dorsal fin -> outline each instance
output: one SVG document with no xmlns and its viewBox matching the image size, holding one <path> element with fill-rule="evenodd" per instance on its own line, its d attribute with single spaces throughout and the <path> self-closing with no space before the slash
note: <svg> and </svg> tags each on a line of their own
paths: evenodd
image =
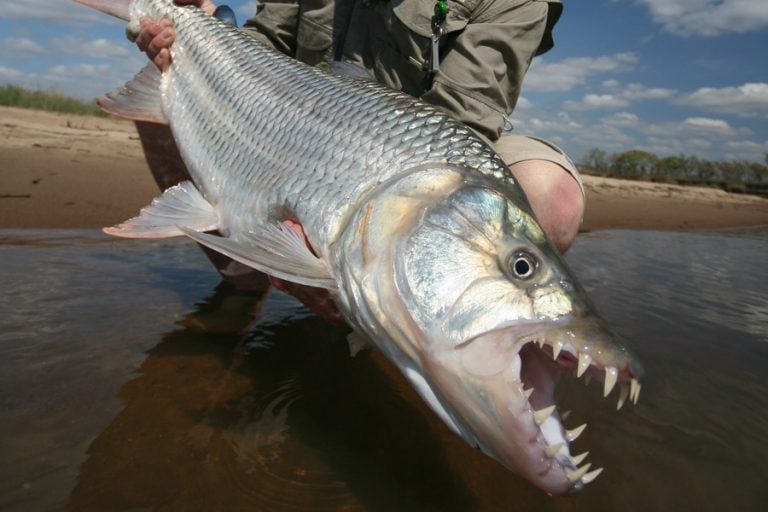
<svg viewBox="0 0 768 512">
<path fill-rule="evenodd" d="M 146 66 L 130 81 L 120 88 L 97 98 L 97 104 L 105 111 L 111 114 L 128 119 L 151 122 L 162 124 L 169 124 L 163 111 L 160 85 L 162 76 L 159 70 L 152 62 Z"/>
<path fill-rule="evenodd" d="M 81 4 L 126 21 L 130 20 L 130 5 L 133 0 L 73 0 L 76 2 Z"/>
</svg>

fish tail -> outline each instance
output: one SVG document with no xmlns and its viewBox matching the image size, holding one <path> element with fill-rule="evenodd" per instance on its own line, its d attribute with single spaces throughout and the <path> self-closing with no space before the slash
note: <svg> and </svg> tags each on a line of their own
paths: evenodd
<svg viewBox="0 0 768 512">
<path fill-rule="evenodd" d="M 130 20 L 130 6 L 133 0 L 73 0 L 76 2 L 112 16 L 128 21 Z"/>
</svg>

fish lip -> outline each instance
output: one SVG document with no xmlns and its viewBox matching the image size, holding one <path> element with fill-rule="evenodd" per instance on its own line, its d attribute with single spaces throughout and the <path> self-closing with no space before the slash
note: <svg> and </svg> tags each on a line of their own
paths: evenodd
<svg viewBox="0 0 768 512">
<path fill-rule="evenodd" d="M 573 341 L 567 344 L 567 338 L 578 328 L 587 333 L 587 337 L 599 334 L 610 337 L 614 336 L 599 319 L 568 316 L 552 320 L 500 325 L 481 334 L 476 335 L 450 350 L 459 354 L 472 348 L 473 344 L 500 343 L 492 340 L 503 340 L 510 345 L 504 353 L 510 362 L 519 359 L 519 368 L 510 370 L 512 363 L 501 371 L 491 366 L 487 372 L 477 371 L 468 379 L 477 381 L 476 389 L 465 383 L 466 398 L 481 396 L 492 397 L 493 408 L 483 416 L 471 409 L 458 411 L 458 416 L 468 427 L 481 449 L 510 469 L 521 474 L 544 491 L 555 494 L 567 494 L 579 491 L 603 470 L 588 472 L 589 466 L 583 466 L 583 458 L 571 455 L 571 443 L 584 429 L 580 426 L 569 431 L 565 428 L 554 398 L 554 387 L 561 374 L 579 368 L 581 349 L 594 346 Z M 594 356 L 580 374 L 605 383 L 607 368 L 616 368 L 616 381 L 621 404 L 625 401 L 628 393 L 636 404 L 642 368 L 620 342 L 614 346 L 607 342 L 602 350 L 591 352 Z M 540 374 L 533 377 L 525 374 L 534 366 Z M 542 416 L 551 405 L 555 406 L 542 421 Z M 539 378 L 539 391 L 530 383 Z M 515 410 L 508 410 L 511 406 L 505 408 L 503 404 L 514 404 Z M 555 359 L 555 347 L 562 342 Z M 553 452 L 560 442 L 562 447 Z M 510 440 L 514 436 L 524 439 Z"/>
</svg>

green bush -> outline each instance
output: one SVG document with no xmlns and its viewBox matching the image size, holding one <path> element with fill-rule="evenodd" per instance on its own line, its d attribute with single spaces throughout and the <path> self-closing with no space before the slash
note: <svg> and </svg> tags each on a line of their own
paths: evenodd
<svg viewBox="0 0 768 512">
<path fill-rule="evenodd" d="M 0 87 L 0 105 L 24 108 L 68 113 L 73 114 L 107 116 L 98 107 L 94 102 L 88 102 L 75 98 L 67 96 L 57 91 L 31 91 L 19 86 L 8 84 Z"/>
<path fill-rule="evenodd" d="M 597 148 L 593 148 L 584 155 L 582 163 L 585 173 L 618 178 L 686 185 L 717 187 L 730 192 L 743 193 L 751 193 L 768 196 L 768 192 L 761 186 L 768 183 L 768 165 L 741 160 L 719 161 L 710 161 L 693 156 L 682 155 L 659 158 L 655 154 L 640 150 L 630 150 L 622 153 L 610 155 Z M 768 152 L 765 159 L 768 164 Z"/>
</svg>

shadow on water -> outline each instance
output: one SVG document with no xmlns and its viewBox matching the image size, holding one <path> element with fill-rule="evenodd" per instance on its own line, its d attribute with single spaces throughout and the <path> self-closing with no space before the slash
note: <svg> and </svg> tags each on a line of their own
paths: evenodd
<svg viewBox="0 0 768 512">
<path fill-rule="evenodd" d="M 135 379 L 125 384 L 118 395 L 125 407 L 91 445 L 68 503 L 69 510 L 103 510 L 168 507 L 177 510 L 237 510 L 247 506 L 254 510 L 468 510 L 468 498 L 446 464 L 425 420 L 404 388 L 397 394 L 391 390 L 402 386 L 393 368 L 370 352 L 349 358 L 344 329 L 332 328 L 310 315 L 276 322 L 262 321 L 254 330 L 247 329 L 259 316 L 264 296 L 240 294 L 222 284 L 197 309 L 179 322 L 179 328 L 169 333 L 148 354 Z"/>
<path fill-rule="evenodd" d="M 5 292 L 0 296 L 0 471 L 0 509 L 5 511 L 70 510 L 226 510 L 285 511 L 320 510 L 562 511 L 581 510 L 762 510 L 768 501 L 768 382 L 764 376 L 768 365 L 768 230 L 702 233 L 609 232 L 584 235 L 567 256 L 600 311 L 627 340 L 648 369 L 639 405 L 615 411 L 615 395 L 603 400 L 598 385 L 585 386 L 570 376 L 557 389 L 558 403 L 574 412 L 566 423 L 569 429 L 586 422 L 589 427 L 575 443 L 574 453 L 590 450 L 589 460 L 607 469 L 581 496 L 549 497 L 454 436 L 425 406 L 394 367 L 374 350 L 349 358 L 345 329 L 329 327 L 284 294 L 244 294 L 220 284 L 204 256 L 183 241 L 115 242 L 89 232 L 0 232 L 0 274 Z"/>
</svg>

